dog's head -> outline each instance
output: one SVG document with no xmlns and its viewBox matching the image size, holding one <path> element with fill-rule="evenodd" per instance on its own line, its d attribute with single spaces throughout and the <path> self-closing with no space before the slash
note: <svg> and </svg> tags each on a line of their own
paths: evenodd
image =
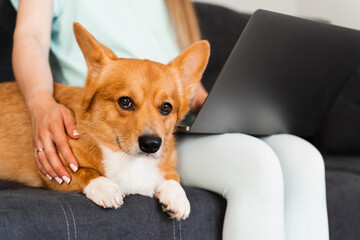
<svg viewBox="0 0 360 240">
<path fill-rule="evenodd" d="M 195 90 L 199 83 L 208 61 L 210 49 L 207 41 L 200 41 L 190 47 L 167 65 L 147 60 L 118 58 L 110 49 L 100 43 L 79 24 L 75 22 L 74 27 L 75 36 L 85 58 L 88 68 L 88 72 L 82 106 L 88 123 L 95 128 L 91 130 L 99 142 L 115 151 L 122 151 L 132 155 L 144 154 L 158 158 L 164 148 L 173 143 L 173 132 L 176 125 L 189 110 L 189 105 Z"/>
</svg>

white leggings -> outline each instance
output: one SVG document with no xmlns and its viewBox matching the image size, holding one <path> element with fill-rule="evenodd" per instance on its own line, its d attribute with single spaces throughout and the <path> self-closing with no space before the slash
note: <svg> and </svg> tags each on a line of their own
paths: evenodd
<svg viewBox="0 0 360 240">
<path fill-rule="evenodd" d="M 329 240 L 325 186 L 325 175 L 323 158 L 316 148 L 306 141 L 296 136 L 284 134 L 271 136 L 261 139 L 242 134 L 225 134 L 221 135 L 189 135 L 181 136 L 178 140 L 179 161 L 178 169 L 183 185 L 207 189 L 215 192 L 226 198 L 227 202 L 223 231 L 223 240 L 248 240 Z"/>
</svg>

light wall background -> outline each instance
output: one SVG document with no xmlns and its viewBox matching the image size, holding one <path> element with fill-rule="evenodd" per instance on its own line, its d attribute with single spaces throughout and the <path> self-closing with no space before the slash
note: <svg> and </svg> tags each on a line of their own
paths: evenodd
<svg viewBox="0 0 360 240">
<path fill-rule="evenodd" d="M 257 9 L 261 8 L 264 9 L 301 17 L 327 20 L 336 25 L 343 26 L 360 30 L 360 0 L 193 0 L 199 2 L 206 2 L 221 5 L 245 13 L 251 13 Z"/>
</svg>

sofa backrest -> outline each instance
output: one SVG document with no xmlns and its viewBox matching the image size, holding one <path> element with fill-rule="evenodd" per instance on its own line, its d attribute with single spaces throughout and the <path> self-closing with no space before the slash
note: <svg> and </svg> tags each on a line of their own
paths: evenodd
<svg viewBox="0 0 360 240">
<path fill-rule="evenodd" d="M 0 3 L 0 82 L 11 81 L 14 79 L 11 62 L 11 54 L 12 50 L 13 34 L 15 23 L 16 13 L 9 0 L 1 0 Z"/>
<path fill-rule="evenodd" d="M 211 49 L 211 53 L 209 62 L 203 78 L 203 83 L 206 89 L 210 90 L 219 73 L 226 61 L 238 39 L 245 27 L 251 15 L 247 14 L 242 14 L 234 11 L 227 8 L 210 4 L 198 3 L 194 4 L 203 39 L 207 39 L 210 43 Z"/>
</svg>

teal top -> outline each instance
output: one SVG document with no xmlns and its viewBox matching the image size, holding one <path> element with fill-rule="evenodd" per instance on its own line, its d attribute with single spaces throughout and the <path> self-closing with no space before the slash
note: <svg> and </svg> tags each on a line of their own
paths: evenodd
<svg viewBox="0 0 360 240">
<path fill-rule="evenodd" d="M 118 57 L 129 58 L 148 59 L 166 64 L 180 53 L 175 34 L 172 27 L 164 0 L 53 0 L 53 17 L 50 48 L 51 52 L 50 57 L 50 64 L 54 81 L 75 86 L 84 86 L 87 72 L 87 67 L 83 56 L 76 42 L 73 32 L 73 22 L 79 22 L 100 42 L 113 50 Z M 10 0 L 15 8 L 18 9 L 19 0 Z"/>
</svg>

